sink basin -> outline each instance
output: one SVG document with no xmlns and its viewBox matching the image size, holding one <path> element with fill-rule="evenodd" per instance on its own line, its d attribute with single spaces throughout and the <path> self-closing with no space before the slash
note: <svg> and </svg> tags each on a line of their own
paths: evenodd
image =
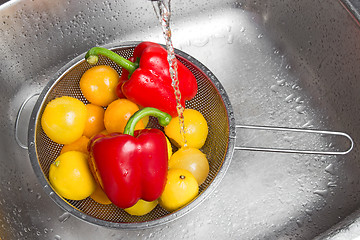
<svg viewBox="0 0 360 240">
<path fill-rule="evenodd" d="M 360 31 L 356 6 L 350 1 L 214 1 L 173 1 L 171 23 L 174 46 L 197 59 L 214 73 L 224 87 L 231 101 L 237 124 L 335 130 L 348 133 L 355 141 L 354 149 L 345 156 L 271 153 L 266 152 L 235 151 L 227 174 L 214 192 L 199 206 L 181 218 L 157 227 L 131 231 L 111 229 L 90 224 L 64 211 L 47 195 L 34 174 L 27 151 L 17 144 L 16 138 L 25 145 L 29 118 L 36 97 L 29 101 L 21 115 L 15 137 L 14 129 L 18 111 L 21 105 L 29 96 L 41 92 L 46 84 L 62 66 L 94 46 L 144 40 L 165 43 L 151 1 L 99 1 L 83 0 L 79 1 L 41 0 L 34 1 L 16 0 L 1 4 L 0 52 L 3 59 L 0 63 L 1 140 L 0 149 L 0 239 L 226 239 L 335 239 L 356 237 L 359 231 L 360 181 L 359 141 L 360 137 L 360 111 L 357 105 L 360 101 Z M 343 143 L 325 136 L 318 137 L 264 134 L 258 131 L 237 130 L 237 145 L 266 145 L 299 148 L 310 146 L 319 149 L 336 149 L 342 147 Z"/>
</svg>

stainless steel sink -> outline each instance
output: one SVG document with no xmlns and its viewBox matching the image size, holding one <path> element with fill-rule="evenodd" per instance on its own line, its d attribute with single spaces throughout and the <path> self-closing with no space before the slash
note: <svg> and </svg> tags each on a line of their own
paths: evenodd
<svg viewBox="0 0 360 240">
<path fill-rule="evenodd" d="M 46 195 L 33 172 L 27 152 L 15 142 L 14 127 L 17 112 L 26 98 L 41 91 L 48 81 L 65 64 L 94 46 L 115 43 L 148 40 L 164 43 L 160 27 L 150 1 L 38 0 L 34 1 L 16 0 L 6 2 L 0 6 L 0 54 L 3 58 L 0 62 L 1 143 L 0 150 L 0 239 L 256 239 L 351 239 L 359 236 L 360 177 L 359 144 L 360 138 L 360 80 L 360 30 L 358 20 L 358 2 L 320 0 L 286 1 L 172 1 L 172 30 L 174 46 L 193 56 L 209 68 L 222 83 L 232 102 L 237 123 L 244 124 L 335 130 L 349 133 L 355 141 L 354 151 L 344 156 L 333 156 L 236 151 L 226 176 L 214 193 L 198 207 L 182 218 L 158 227 L 142 230 L 130 231 L 109 229 L 89 224 L 65 212 Z M 289 147 L 300 147 L 305 144 L 321 149 L 334 148 L 342 144 L 325 137 L 316 138 L 291 136 L 265 136 L 258 132 L 237 131 L 237 144 L 252 145 L 268 144 Z M 21 142 L 26 143 L 28 118 L 34 101 L 29 102 L 21 115 L 17 134 Z"/>
</svg>

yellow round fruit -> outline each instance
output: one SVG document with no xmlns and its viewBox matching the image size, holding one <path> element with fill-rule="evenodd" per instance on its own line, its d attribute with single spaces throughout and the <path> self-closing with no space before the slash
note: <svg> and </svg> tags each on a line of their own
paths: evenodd
<svg viewBox="0 0 360 240">
<path fill-rule="evenodd" d="M 105 111 L 104 118 L 104 122 L 106 130 L 110 133 L 116 132 L 123 133 L 125 127 L 129 119 L 135 112 L 139 110 L 139 109 L 138 105 L 127 99 L 118 99 L 109 104 L 109 105 Z M 144 118 L 136 124 L 135 129 L 136 130 L 144 129 L 145 127 Z"/>
<path fill-rule="evenodd" d="M 168 159 L 169 161 L 173 153 L 172 152 L 172 147 L 170 142 L 168 138 L 166 136 L 167 145 L 168 155 Z"/>
<path fill-rule="evenodd" d="M 103 190 L 99 184 L 97 184 L 95 191 L 89 196 L 95 201 L 101 204 L 107 205 L 112 203 L 111 202 L 104 191 Z"/>
<path fill-rule="evenodd" d="M 50 166 L 49 175 L 49 179 L 51 184 L 57 193 L 63 197 L 67 199 L 74 200 L 80 200 L 84 199 L 88 197 L 95 191 L 96 187 L 96 183 L 90 171 L 88 164 L 88 155 L 81 152 L 75 151 L 70 151 L 60 155 Z"/>
<path fill-rule="evenodd" d="M 169 162 L 169 168 L 176 168 L 185 169 L 191 172 L 197 181 L 200 186 L 203 182 L 204 182 L 208 175 L 209 171 L 209 164 L 205 154 L 203 153 L 199 150 L 195 148 L 190 148 L 185 147 L 181 148 L 172 155 Z"/>
<path fill-rule="evenodd" d="M 173 168 L 168 171 L 167 181 L 163 192 L 159 199 L 160 206 L 169 211 L 174 211 L 184 206 L 196 197 L 198 194 L 199 189 L 198 184 L 194 176 L 188 171 L 184 169 L 177 169 Z"/>
<path fill-rule="evenodd" d="M 155 208 L 158 203 L 158 200 L 155 200 L 150 202 L 140 199 L 136 204 L 129 208 L 125 208 L 124 210 L 131 215 L 140 216 L 144 215 L 150 212 Z"/>
<path fill-rule="evenodd" d="M 41 125 L 44 131 L 49 138 L 55 142 L 61 144 L 68 144 L 73 142 L 81 137 L 85 128 L 85 125 L 87 117 L 87 110 L 84 103 L 79 100 L 78 99 L 66 96 L 64 96 L 55 99 L 49 102 L 45 108 L 41 118 Z"/>
<path fill-rule="evenodd" d="M 104 122 L 104 115 L 105 111 L 102 107 L 92 104 L 87 104 L 86 106 L 88 114 L 88 116 L 85 127 L 83 135 L 89 138 L 99 133 L 105 129 Z"/>
<path fill-rule="evenodd" d="M 116 94 L 116 89 L 119 79 L 119 74 L 114 69 L 109 66 L 104 65 L 100 65 L 91 68 L 86 71 L 82 76 L 80 80 L 80 88 L 83 94 L 87 100 L 93 104 L 100 106 L 106 106 L 116 99 L 118 98 Z"/>
<path fill-rule="evenodd" d="M 90 139 L 85 136 L 81 136 L 80 138 L 73 142 L 69 144 L 64 145 L 60 153 L 61 154 L 70 151 L 78 151 L 82 152 L 86 154 L 88 153 L 88 149 L 87 147 Z"/>
<path fill-rule="evenodd" d="M 192 109 L 185 109 L 183 115 L 184 115 L 185 137 L 187 142 L 187 146 L 190 147 L 200 149 L 204 144 L 206 140 L 208 133 L 208 126 L 206 121 L 202 114 L 196 110 Z M 164 127 L 165 133 L 170 139 L 177 147 L 184 147 L 184 142 L 180 130 L 179 117 L 174 117 L 167 126 Z"/>
</svg>

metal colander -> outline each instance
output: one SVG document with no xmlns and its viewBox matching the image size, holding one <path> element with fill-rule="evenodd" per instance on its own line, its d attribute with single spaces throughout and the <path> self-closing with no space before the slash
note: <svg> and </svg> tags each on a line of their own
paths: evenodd
<svg viewBox="0 0 360 240">
<path fill-rule="evenodd" d="M 198 91 L 195 97 L 186 103 L 186 108 L 195 109 L 202 113 L 208 123 L 209 131 L 206 142 L 201 150 L 205 153 L 209 161 L 210 170 L 207 178 L 199 189 L 199 195 L 191 202 L 177 211 L 169 212 L 159 206 L 149 213 L 143 216 L 133 216 L 112 204 L 108 205 L 102 205 L 89 198 L 79 201 L 67 200 L 58 195 L 50 185 L 48 177 L 50 165 L 59 156 L 62 146 L 50 140 L 41 128 L 40 120 L 46 105 L 55 98 L 63 96 L 70 96 L 78 99 L 87 104 L 88 102 L 80 90 L 79 83 L 81 77 L 85 71 L 92 67 L 84 59 L 84 55 L 78 57 L 63 67 L 47 85 L 38 98 L 31 117 L 28 137 L 29 155 L 36 174 L 48 195 L 61 207 L 75 216 L 88 222 L 107 227 L 133 229 L 145 228 L 159 225 L 175 219 L 185 214 L 201 203 L 216 187 L 226 172 L 233 154 L 235 137 L 235 122 L 231 105 L 227 95 L 219 81 L 204 65 L 189 55 L 179 50 L 175 50 L 177 57 L 196 77 L 198 85 Z M 125 58 L 130 57 L 138 41 L 118 46 L 111 45 L 105 46 Z M 107 58 L 100 56 L 98 65 L 108 65 L 117 70 L 120 75 L 123 69 Z M 150 118 L 149 127 L 160 128 L 155 118 Z"/>
</svg>

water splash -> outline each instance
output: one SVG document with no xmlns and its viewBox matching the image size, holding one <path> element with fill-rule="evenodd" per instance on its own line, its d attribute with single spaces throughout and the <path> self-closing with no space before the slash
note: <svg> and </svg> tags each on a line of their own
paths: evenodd
<svg viewBox="0 0 360 240">
<path fill-rule="evenodd" d="M 181 94 L 179 86 L 178 73 L 177 68 L 178 70 L 177 62 L 171 37 L 170 20 L 171 15 L 170 0 L 163 0 L 159 1 L 153 1 L 153 6 L 156 13 L 158 17 L 163 31 L 163 35 L 165 39 L 168 55 L 167 59 L 169 63 L 169 70 L 172 81 L 172 88 L 173 86 L 177 105 L 177 110 L 179 118 L 180 129 L 180 133 L 183 139 L 184 146 L 187 146 L 187 142 L 185 138 L 184 114 L 184 107 L 181 103 Z"/>
</svg>

